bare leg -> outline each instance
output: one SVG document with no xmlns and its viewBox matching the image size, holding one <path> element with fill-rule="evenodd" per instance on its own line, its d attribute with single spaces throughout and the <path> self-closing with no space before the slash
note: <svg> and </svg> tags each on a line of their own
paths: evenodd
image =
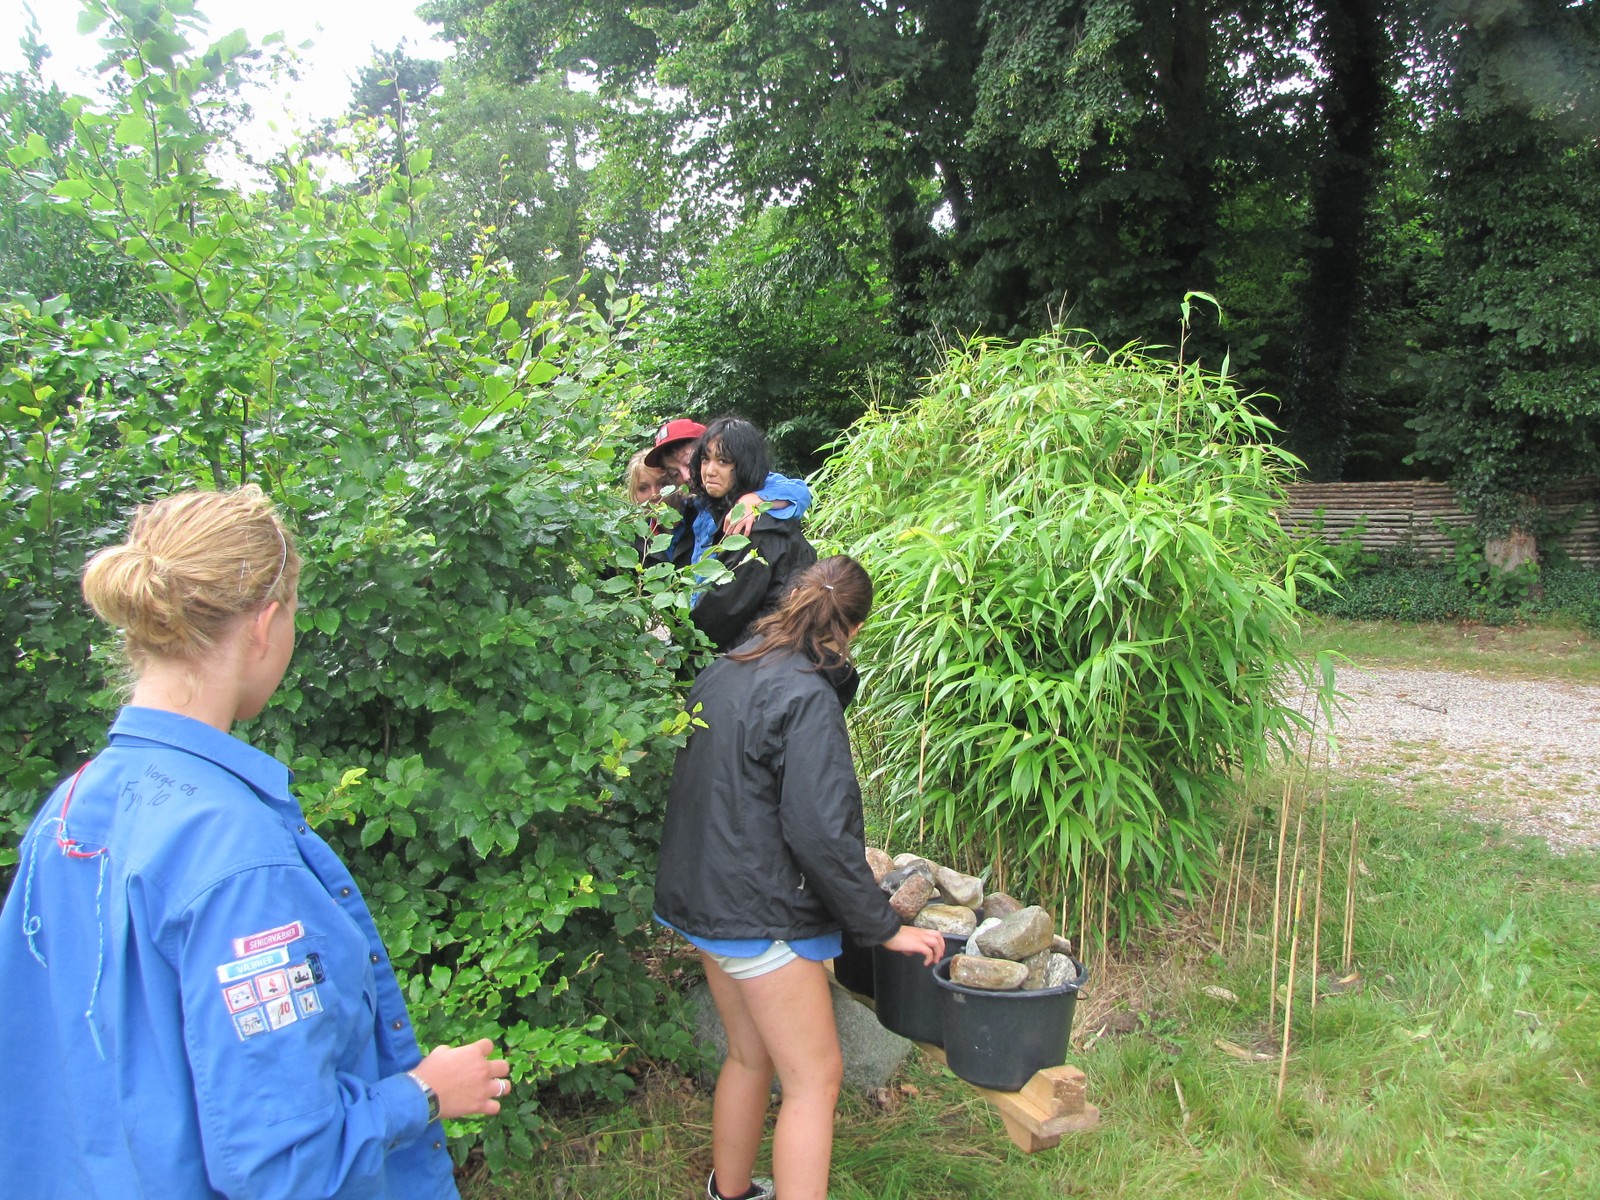
<svg viewBox="0 0 1600 1200">
<path fill-rule="evenodd" d="M 712 1125 L 713 1166 L 718 1191 L 734 1197 L 748 1190 L 763 1131 L 775 1068 L 745 1003 L 740 984 L 703 953 L 701 957 L 712 995 L 728 1037 L 729 1053 L 720 1071 L 714 1093 Z"/>
<path fill-rule="evenodd" d="M 820 963 L 799 959 L 756 979 L 735 981 L 708 963 L 713 995 L 729 1031 L 730 1063 L 734 1062 L 737 1037 L 740 1067 L 728 1094 L 730 1105 L 737 1094 L 756 1116 L 732 1117 L 719 1130 L 718 1119 L 729 1075 L 727 1064 L 719 1080 L 713 1115 L 713 1156 L 720 1191 L 734 1193 L 747 1186 L 774 1066 L 781 1081 L 784 1093 L 773 1145 L 774 1184 L 783 1200 L 825 1200 L 831 1155 L 834 1113 L 843 1072 L 826 972 Z M 758 1105 L 748 1089 L 760 1075 L 762 1094 Z M 725 1176 L 719 1144 L 727 1149 L 728 1172 Z M 723 990 L 734 993 L 724 1005 Z M 755 1046 L 743 1041 L 753 1036 Z"/>
</svg>

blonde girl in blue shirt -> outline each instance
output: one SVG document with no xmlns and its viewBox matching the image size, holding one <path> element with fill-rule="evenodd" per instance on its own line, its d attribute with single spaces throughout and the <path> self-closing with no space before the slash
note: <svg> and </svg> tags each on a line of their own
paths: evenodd
<svg viewBox="0 0 1600 1200">
<path fill-rule="evenodd" d="M 0 1053 L 14 1085 L 0 1092 L 0 1174 L 8 1200 L 63 1198 L 443 1198 L 457 1195 L 439 1118 L 498 1113 L 510 1070 L 488 1039 L 421 1055 L 394 972 L 353 877 L 303 819 L 285 766 L 230 734 L 233 723 L 257 716 L 277 688 L 292 654 L 299 562 L 290 533 L 260 490 L 252 486 L 228 492 L 185 492 L 138 510 L 127 542 L 96 554 L 84 571 L 83 594 L 97 613 L 122 634 L 133 678 L 131 699 L 109 731 L 107 747 L 52 794 L 25 837 L 0 929 Z"/>
</svg>

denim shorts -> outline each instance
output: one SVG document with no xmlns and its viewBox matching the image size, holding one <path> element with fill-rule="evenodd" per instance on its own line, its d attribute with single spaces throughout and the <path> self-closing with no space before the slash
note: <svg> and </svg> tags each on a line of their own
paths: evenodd
<svg viewBox="0 0 1600 1200">
<path fill-rule="evenodd" d="M 754 956 L 740 957 L 721 954 L 701 948 L 701 953 L 705 955 L 733 979 L 743 980 L 757 978 L 785 966 L 799 957 L 793 949 L 784 940 L 775 940 L 767 949 Z"/>
</svg>

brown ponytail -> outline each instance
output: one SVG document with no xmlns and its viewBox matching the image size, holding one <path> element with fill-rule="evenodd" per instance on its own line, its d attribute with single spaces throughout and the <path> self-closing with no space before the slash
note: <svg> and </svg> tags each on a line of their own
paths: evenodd
<svg viewBox="0 0 1600 1200">
<path fill-rule="evenodd" d="M 752 661 L 772 652 L 799 651 L 822 669 L 848 664 L 850 637 L 871 611 L 874 585 L 864 568 L 855 559 L 841 555 L 821 559 L 799 575 L 778 608 L 752 626 L 751 634 L 763 638 L 759 645 L 727 655 L 735 661 Z"/>
<path fill-rule="evenodd" d="M 123 632 L 126 656 L 136 673 L 153 657 L 193 662 L 206 655 L 234 618 L 257 610 L 274 600 L 287 604 L 296 594 L 301 563 L 292 538 L 270 501 L 255 484 L 226 492 L 190 491 L 138 508 L 126 542 L 94 554 L 83 571 L 82 594 L 100 618 Z"/>
</svg>

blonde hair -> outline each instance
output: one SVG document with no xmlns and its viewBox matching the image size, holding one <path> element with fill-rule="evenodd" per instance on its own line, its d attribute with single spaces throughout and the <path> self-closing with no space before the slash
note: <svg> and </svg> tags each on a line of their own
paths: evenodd
<svg viewBox="0 0 1600 1200">
<path fill-rule="evenodd" d="M 650 449 L 642 449 L 634 454 L 629 461 L 627 469 L 626 482 L 629 497 L 631 500 L 641 480 L 647 476 L 652 476 L 658 481 L 662 480 L 666 473 L 663 468 L 652 466 L 646 462 L 646 457 L 650 453 Z"/>
<path fill-rule="evenodd" d="M 128 662 L 138 672 L 152 657 L 191 661 L 205 657 L 236 616 L 256 611 L 274 600 L 287 604 L 296 594 L 301 564 L 292 536 L 259 486 L 248 485 L 231 491 L 188 491 L 138 508 L 125 543 L 99 551 L 87 562 L 82 579 L 83 596 L 99 617 L 122 632 Z"/>
</svg>

